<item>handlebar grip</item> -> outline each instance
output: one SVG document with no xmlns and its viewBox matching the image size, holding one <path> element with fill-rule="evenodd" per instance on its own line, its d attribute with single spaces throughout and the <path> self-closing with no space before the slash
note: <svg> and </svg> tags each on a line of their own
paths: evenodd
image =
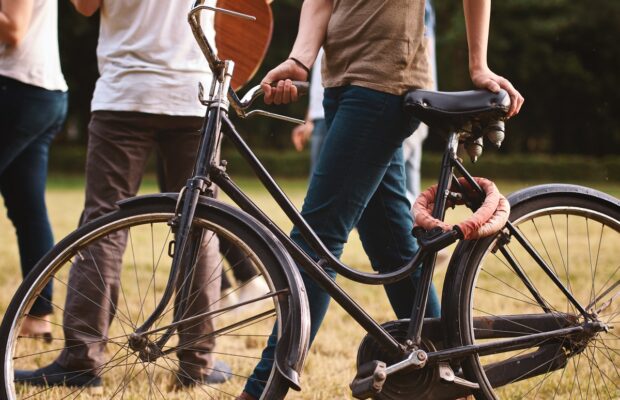
<svg viewBox="0 0 620 400">
<path fill-rule="evenodd" d="M 257 98 L 262 97 L 264 93 L 260 85 L 257 85 L 252 88 L 239 100 L 236 94 L 232 88 L 229 88 L 229 97 L 234 107 L 239 110 L 245 110 L 249 108 Z M 299 97 L 309 92 L 309 83 L 302 81 L 293 81 L 292 84 L 297 87 Z M 269 86 L 276 87 L 277 83 L 271 83 Z"/>
<path fill-rule="evenodd" d="M 309 82 L 305 81 L 292 81 L 292 85 L 297 86 L 298 96 L 307 95 L 309 91 Z M 275 82 L 270 84 L 270 86 L 275 87 L 277 86 L 277 82 Z"/>
<path fill-rule="evenodd" d="M 297 87 L 298 93 L 298 95 L 307 95 L 309 91 L 309 82 L 305 81 L 293 81 L 292 84 Z"/>
</svg>

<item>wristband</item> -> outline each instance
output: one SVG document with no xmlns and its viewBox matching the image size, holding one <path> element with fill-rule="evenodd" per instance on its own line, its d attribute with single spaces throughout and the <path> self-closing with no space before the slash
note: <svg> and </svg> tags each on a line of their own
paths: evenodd
<svg viewBox="0 0 620 400">
<path fill-rule="evenodd" d="M 306 66 L 300 61 L 297 58 L 293 57 L 289 57 L 288 59 L 293 61 L 294 62 L 306 72 L 308 76 L 308 79 L 310 76 L 310 69 Z"/>
</svg>

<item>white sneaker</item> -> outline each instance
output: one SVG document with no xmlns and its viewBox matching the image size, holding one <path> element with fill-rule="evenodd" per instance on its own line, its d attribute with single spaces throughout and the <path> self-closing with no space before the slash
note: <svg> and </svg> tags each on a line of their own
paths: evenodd
<svg viewBox="0 0 620 400">
<path fill-rule="evenodd" d="M 238 291 L 239 294 L 238 299 L 239 302 L 243 302 L 252 300 L 265 295 L 270 292 L 270 290 L 265 280 L 262 276 L 260 276 L 253 278 L 248 282 L 244 283 Z M 267 307 L 271 302 L 269 298 L 264 300 L 249 304 L 243 307 L 244 309 L 257 307 Z"/>
</svg>

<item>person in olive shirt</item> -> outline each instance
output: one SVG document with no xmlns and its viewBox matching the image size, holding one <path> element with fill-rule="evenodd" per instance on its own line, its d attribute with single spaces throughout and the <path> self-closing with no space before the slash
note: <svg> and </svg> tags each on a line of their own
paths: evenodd
<svg viewBox="0 0 620 400">
<path fill-rule="evenodd" d="M 262 81 L 266 103 L 282 104 L 297 100 L 297 91 L 291 80 L 306 80 L 321 45 L 325 53 L 322 68 L 325 116 L 328 132 L 302 208 L 302 214 L 330 251 L 338 258 L 351 230 L 357 226 L 362 243 L 374 269 L 381 272 L 387 272 L 411 259 L 417 250 L 417 242 L 411 234 L 413 223 L 405 193 L 402 143 L 415 129 L 419 122 L 411 119 L 402 111 L 403 94 L 412 89 L 429 87 L 431 82 L 424 30 L 424 1 L 402 0 L 381 1 L 377 0 L 305 0 L 302 7 L 298 34 L 289 58 L 268 73 Z M 508 80 L 489 70 L 486 59 L 491 0 L 463 0 L 469 50 L 469 70 L 474 86 L 496 92 L 504 88 L 512 98 L 508 116 L 517 114 L 524 99 Z M 409 279 L 384 286 L 397 318 L 409 318 L 420 269 Z M 249 400 L 259 398 L 272 368 L 275 339 L 273 335 L 262 357 L 238 399 Z M 311 320 L 311 340 L 315 337 L 331 297 L 302 272 L 310 306 Z M 295 228 L 290 237 L 311 256 L 316 256 Z M 335 277 L 335 271 L 328 269 L 330 276 Z"/>
</svg>

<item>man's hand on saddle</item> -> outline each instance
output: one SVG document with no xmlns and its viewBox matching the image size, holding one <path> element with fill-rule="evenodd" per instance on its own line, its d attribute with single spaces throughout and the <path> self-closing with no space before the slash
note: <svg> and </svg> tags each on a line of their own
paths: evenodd
<svg viewBox="0 0 620 400">
<path fill-rule="evenodd" d="M 509 118 L 519 113 L 524 101 L 523 97 L 514 87 L 509 80 L 492 72 L 487 66 L 483 68 L 474 69 L 470 71 L 471 79 L 475 86 L 482 89 L 486 89 L 495 93 L 499 92 L 500 89 L 504 89 L 510 95 L 511 103 L 507 116 Z"/>
<path fill-rule="evenodd" d="M 299 96 L 298 90 L 292 83 L 292 81 L 305 81 L 309 78 L 307 71 L 291 59 L 288 59 L 268 72 L 261 82 L 261 86 L 264 92 L 264 100 L 266 104 L 286 104 L 297 101 Z"/>
</svg>

